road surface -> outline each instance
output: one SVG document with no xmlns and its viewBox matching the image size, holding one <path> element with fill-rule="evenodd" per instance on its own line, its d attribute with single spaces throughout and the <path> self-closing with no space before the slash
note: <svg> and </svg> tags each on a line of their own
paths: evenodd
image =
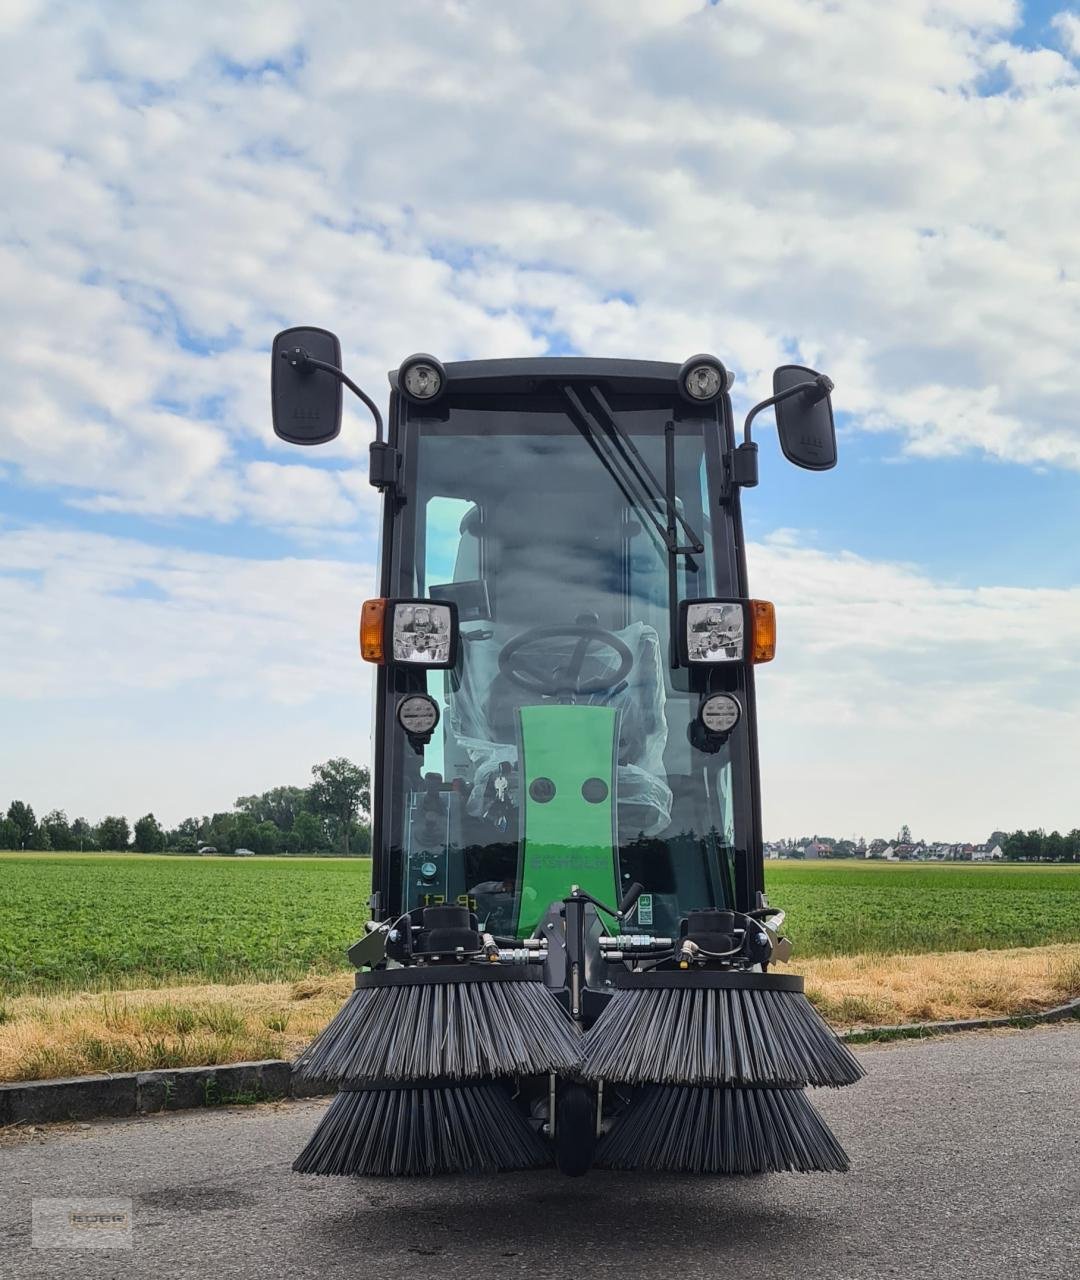
<svg viewBox="0 0 1080 1280">
<path fill-rule="evenodd" d="M 987 1278 L 1080 1276 L 1080 1023 L 1020 1032 L 970 1034 L 861 1049 L 869 1077 L 854 1088 L 812 1095 L 853 1158 L 850 1175 L 781 1175 L 742 1181 L 595 1173 L 583 1180 L 565 1180 L 553 1172 L 443 1181 L 327 1180 L 291 1175 L 288 1165 L 313 1128 L 325 1101 L 314 1101 L 114 1121 L 0 1138 L 0 1277 L 172 1277 L 400 1280 L 499 1277 L 651 1277 L 720 1280 L 910 1277 Z M 37 1196 L 119 1196 L 133 1199 L 133 1248 L 129 1251 L 42 1250 L 31 1247 L 31 1199 Z"/>
</svg>

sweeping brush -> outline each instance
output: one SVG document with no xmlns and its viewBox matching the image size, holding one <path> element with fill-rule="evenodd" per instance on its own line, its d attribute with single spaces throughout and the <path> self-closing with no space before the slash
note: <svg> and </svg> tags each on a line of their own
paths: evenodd
<svg viewBox="0 0 1080 1280">
<path fill-rule="evenodd" d="M 848 1156 L 800 1089 L 683 1087 L 655 1085 L 639 1090 L 597 1148 L 595 1164 L 615 1169 L 726 1175 L 752 1175 L 770 1172 L 845 1172 L 849 1167 Z"/>
<path fill-rule="evenodd" d="M 360 1084 L 383 1080 L 419 1082 L 435 1078 L 456 1080 L 569 1071 L 578 1067 L 581 1043 L 574 1024 L 544 985 L 540 970 L 526 966 L 461 964 L 420 966 L 357 973 L 355 989 L 342 1009 L 297 1060 L 296 1067 L 301 1078 Z"/>
<path fill-rule="evenodd" d="M 842 1086 L 856 1082 L 864 1073 L 857 1059 L 829 1028 L 804 995 L 801 976 L 729 971 L 655 971 L 616 975 L 618 989 L 584 1039 L 582 1072 L 587 1079 L 643 1084 L 718 1085 Z"/>
<path fill-rule="evenodd" d="M 413 1088 L 396 1086 L 341 1092 L 335 1097 L 310 1141 L 292 1166 L 295 1172 L 325 1175 L 397 1176 L 499 1171 L 541 1167 L 551 1163 L 550 1149 L 516 1109 L 505 1085 L 485 1082 Z"/>
</svg>

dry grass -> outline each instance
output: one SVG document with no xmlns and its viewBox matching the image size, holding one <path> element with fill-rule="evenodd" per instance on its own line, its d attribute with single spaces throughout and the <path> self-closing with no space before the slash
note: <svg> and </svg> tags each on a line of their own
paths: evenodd
<svg viewBox="0 0 1080 1280">
<path fill-rule="evenodd" d="M 904 955 L 863 955 L 810 959 L 793 966 L 806 977 L 807 993 L 824 1016 L 836 1026 L 844 1027 L 1013 1015 L 1047 1009 L 1080 995 L 1080 945 L 1074 943 L 1032 948 Z"/>
<path fill-rule="evenodd" d="M 52 996 L 28 996 L 7 1000 L 0 1024 L 0 1080 L 53 1078 L 90 1074 L 212 1064 L 294 1056 L 329 1020 L 352 988 L 352 974 L 277 983 L 197 986 Z"/>
<path fill-rule="evenodd" d="M 274 983 L 193 986 L 70 995 L 17 997 L 0 1006 L 0 1080 L 48 1078 L 294 1056 L 330 1019 L 352 988 L 351 973 Z M 1037 948 L 910 955 L 842 956 L 801 961 L 791 969 L 806 976 L 808 993 L 822 1012 L 837 1027 L 1018 1014 L 1050 1007 L 1080 994 L 1080 943 Z"/>
</svg>

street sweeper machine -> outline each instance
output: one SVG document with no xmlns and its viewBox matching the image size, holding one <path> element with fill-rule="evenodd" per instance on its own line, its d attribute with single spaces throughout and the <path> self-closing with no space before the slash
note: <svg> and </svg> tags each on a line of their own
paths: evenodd
<svg viewBox="0 0 1080 1280">
<path fill-rule="evenodd" d="M 790 955 L 783 912 L 766 899 L 763 872 L 754 674 L 775 652 L 774 607 L 749 597 L 739 495 L 758 481 L 752 418 L 773 406 L 784 455 L 810 471 L 832 468 L 837 454 L 828 378 L 800 365 L 776 369 L 772 396 L 751 411 L 737 445 L 726 368 L 709 354 L 678 363 L 564 357 L 447 362 L 415 354 L 392 373 L 388 428 L 374 402 L 342 372 L 338 338 L 322 329 L 290 328 L 275 338 L 271 392 L 276 433 L 295 444 L 317 444 L 339 433 L 343 384 L 363 400 L 376 421 L 369 480 L 382 492 L 381 594 L 361 609 L 360 654 L 375 666 L 373 888 L 366 934 L 348 952 L 357 971 L 354 994 L 299 1060 L 301 1074 L 340 1089 L 294 1168 L 311 1174 L 425 1174 L 555 1167 L 574 1176 L 595 1167 L 727 1174 L 846 1169 L 845 1153 L 806 1097 L 806 1087 L 853 1084 L 861 1068 L 807 1002 L 801 978 L 777 969 Z"/>
</svg>

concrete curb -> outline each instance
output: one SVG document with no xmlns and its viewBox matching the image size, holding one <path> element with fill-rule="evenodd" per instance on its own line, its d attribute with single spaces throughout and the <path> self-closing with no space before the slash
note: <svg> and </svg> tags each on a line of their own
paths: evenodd
<svg viewBox="0 0 1080 1280">
<path fill-rule="evenodd" d="M 1080 997 L 1061 1005 L 1044 1011 L 1029 1014 L 1011 1015 L 965 1020 L 873 1026 L 840 1033 L 841 1040 L 857 1042 L 891 1038 L 911 1038 L 973 1030 L 1025 1027 L 1045 1023 L 1051 1023 L 1075 1017 L 1080 1018 Z"/>
<path fill-rule="evenodd" d="M 7 1126 L 166 1113 L 185 1109 L 261 1101 L 329 1095 L 338 1092 L 334 1084 L 298 1080 L 291 1063 L 280 1059 L 215 1066 L 185 1068 L 52 1080 L 0 1083 L 0 1128 Z M 1063 1005 L 1040 1013 L 959 1021 L 879 1026 L 841 1033 L 841 1039 L 852 1041 L 926 1036 L 972 1030 L 1027 1026 L 1080 1017 L 1080 997 Z"/>
<path fill-rule="evenodd" d="M 322 1095 L 337 1092 L 333 1085 L 298 1081 L 294 1076 L 292 1064 L 279 1059 L 205 1067 L 196 1067 L 63 1079 L 0 1083 L 0 1125 L 32 1124 L 170 1112 L 189 1108 Z"/>
</svg>

